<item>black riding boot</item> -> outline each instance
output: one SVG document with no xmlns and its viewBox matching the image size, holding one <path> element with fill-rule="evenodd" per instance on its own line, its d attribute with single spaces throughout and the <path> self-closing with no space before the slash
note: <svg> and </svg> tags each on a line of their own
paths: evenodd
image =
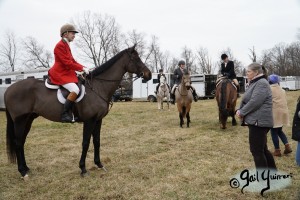
<svg viewBox="0 0 300 200">
<path fill-rule="evenodd" d="M 61 117 L 61 121 L 64 122 L 69 123 L 73 123 L 75 122 L 73 118 L 72 112 L 70 112 L 72 109 L 74 102 L 71 101 L 67 99 L 64 105 L 63 111 Z"/>
<path fill-rule="evenodd" d="M 195 89 L 192 89 L 192 92 L 194 100 L 196 103 L 198 100 L 198 95 L 196 93 Z"/>
<path fill-rule="evenodd" d="M 238 85 L 237 88 L 237 98 L 241 97 L 240 96 L 240 85 Z"/>
<path fill-rule="evenodd" d="M 171 93 L 170 92 L 170 96 L 171 100 L 170 99 L 171 104 L 175 104 L 175 94 Z"/>
</svg>

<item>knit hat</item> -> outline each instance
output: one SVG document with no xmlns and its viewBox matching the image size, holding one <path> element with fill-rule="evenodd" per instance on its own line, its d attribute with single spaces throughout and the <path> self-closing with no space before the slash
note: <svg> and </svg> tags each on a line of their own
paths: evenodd
<svg viewBox="0 0 300 200">
<path fill-rule="evenodd" d="M 271 84 L 275 84 L 280 82 L 280 79 L 278 75 L 274 74 L 273 74 L 268 77 L 269 81 Z"/>
</svg>

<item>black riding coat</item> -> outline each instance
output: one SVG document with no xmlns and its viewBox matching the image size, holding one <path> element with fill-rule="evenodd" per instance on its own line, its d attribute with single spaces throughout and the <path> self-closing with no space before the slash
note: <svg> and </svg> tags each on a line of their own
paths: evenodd
<svg viewBox="0 0 300 200">
<path fill-rule="evenodd" d="M 225 63 L 222 63 L 221 66 L 221 74 L 224 76 L 226 76 L 230 79 L 235 79 L 236 77 L 236 76 L 234 68 L 234 62 L 232 61 L 228 61 L 227 65 L 226 66 L 225 68 Z"/>
<path fill-rule="evenodd" d="M 300 101 L 298 101 L 296 108 L 296 109 L 293 120 L 292 133 L 292 139 L 300 142 L 300 119 L 298 115 L 298 113 L 300 110 Z"/>
<path fill-rule="evenodd" d="M 179 66 L 176 70 L 175 68 L 174 74 L 175 84 L 179 85 L 181 82 L 181 81 L 183 74 Z"/>
</svg>

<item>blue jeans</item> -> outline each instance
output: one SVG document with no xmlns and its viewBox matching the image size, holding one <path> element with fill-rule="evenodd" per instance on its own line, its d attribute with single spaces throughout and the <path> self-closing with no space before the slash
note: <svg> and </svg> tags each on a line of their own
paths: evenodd
<svg viewBox="0 0 300 200">
<path fill-rule="evenodd" d="M 288 142 L 287 138 L 285 134 L 282 130 L 282 127 L 278 128 L 271 128 L 271 133 L 272 139 L 275 149 L 280 149 L 279 142 L 279 138 L 280 138 L 284 145 L 288 143 Z"/>
<path fill-rule="evenodd" d="M 296 162 L 299 167 L 300 165 L 300 141 L 298 141 L 297 149 L 296 154 Z"/>
</svg>

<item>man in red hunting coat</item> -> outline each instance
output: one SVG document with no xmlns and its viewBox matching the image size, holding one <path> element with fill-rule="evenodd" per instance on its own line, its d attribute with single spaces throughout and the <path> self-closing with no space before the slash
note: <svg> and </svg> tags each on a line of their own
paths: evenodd
<svg viewBox="0 0 300 200">
<path fill-rule="evenodd" d="M 80 90 L 76 84 L 78 81 L 75 71 L 84 71 L 87 75 L 89 72 L 88 68 L 87 68 L 75 61 L 72 55 L 71 50 L 69 44 L 74 40 L 76 32 L 78 33 L 73 25 L 69 24 L 61 26 L 60 35 L 62 38 L 57 44 L 54 49 L 55 63 L 49 71 L 49 76 L 52 83 L 55 84 L 60 85 L 65 88 L 70 92 L 64 105 L 64 108 L 61 117 L 62 122 L 74 122 L 72 114 L 70 112 L 76 99 L 78 95 Z"/>
</svg>

